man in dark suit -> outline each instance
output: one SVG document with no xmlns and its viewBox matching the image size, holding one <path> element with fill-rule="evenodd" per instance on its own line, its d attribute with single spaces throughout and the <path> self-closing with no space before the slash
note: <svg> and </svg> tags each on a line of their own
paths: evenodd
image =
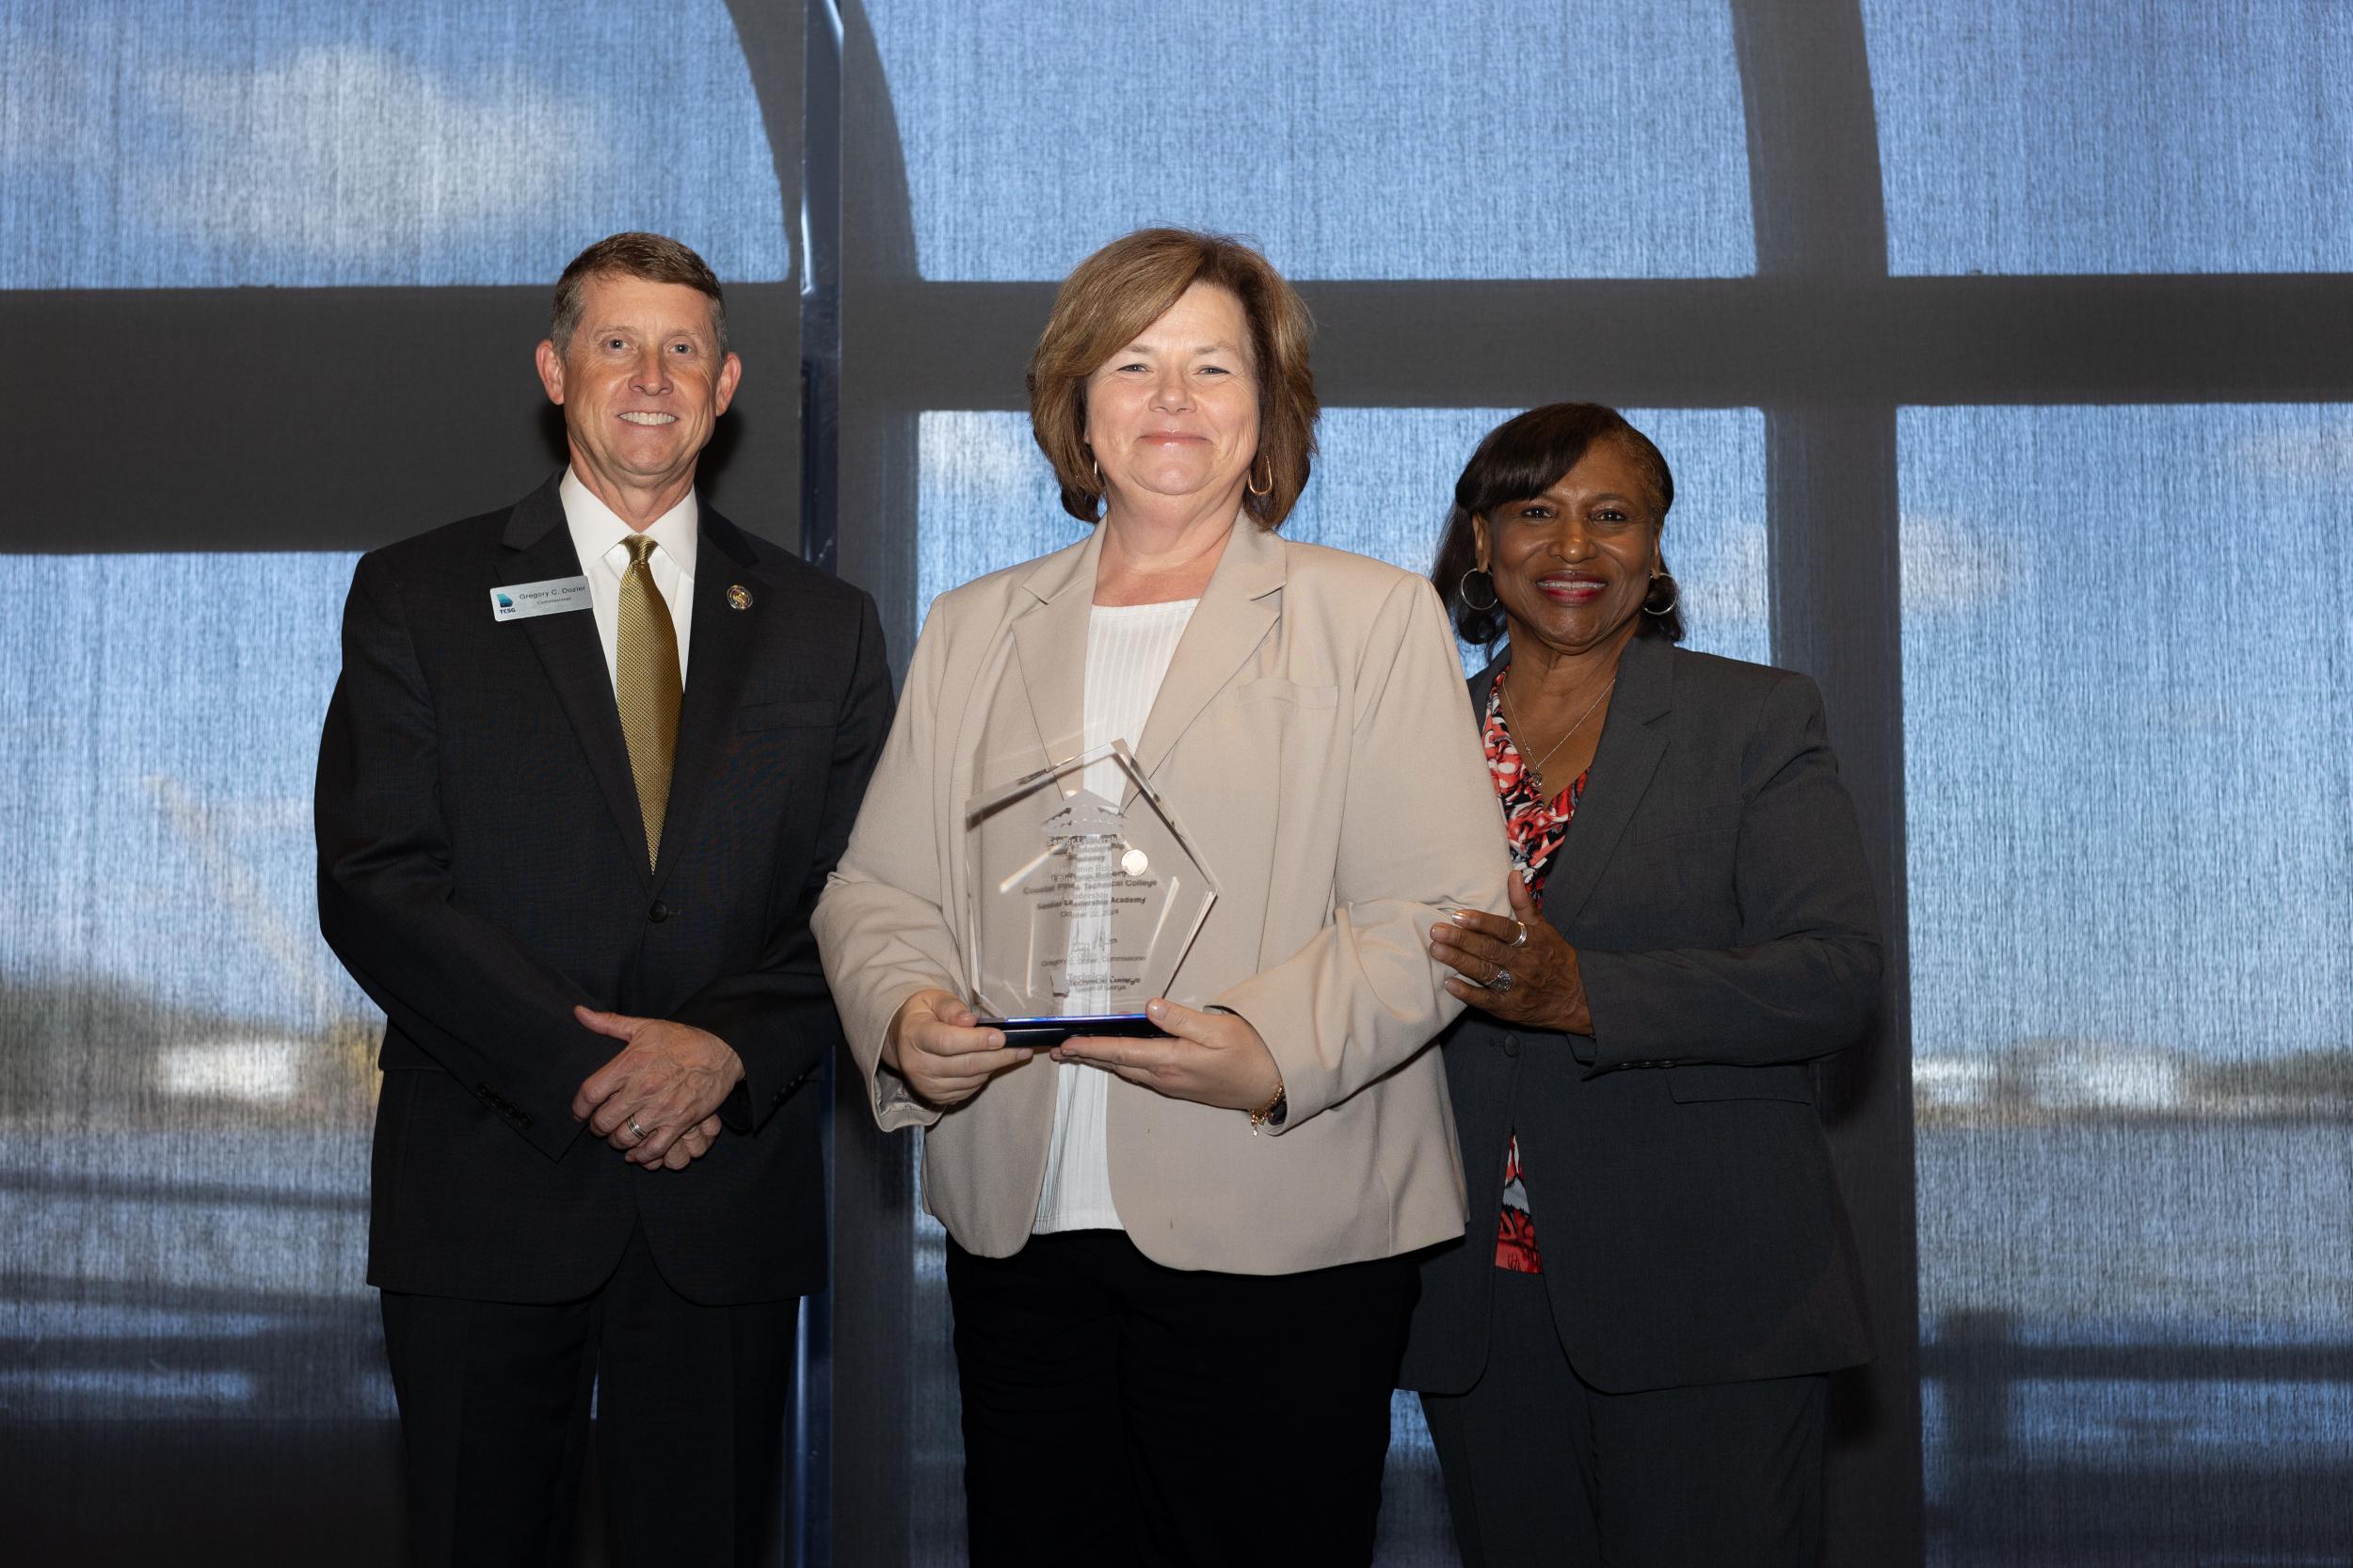
<svg viewBox="0 0 2353 1568">
<path fill-rule="evenodd" d="M 764 1561 L 776 1536 L 799 1296 L 822 1285 L 825 1252 L 816 1073 L 840 1036 L 807 920 L 848 833 L 891 712 L 888 673 L 872 600 L 733 526 L 696 498 L 696 462 L 741 377 L 716 279 L 690 248 L 654 234 L 616 234 L 567 267 L 536 365 L 568 429 L 568 467 L 521 502 L 371 552 L 360 562 L 344 616 L 343 671 L 326 721 L 315 795 L 324 936 L 388 1017 L 375 1153 L 370 1259 L 403 1426 L 416 1561 L 563 1562 L 595 1392 L 609 1541 L 616 1560 Z"/>
</svg>

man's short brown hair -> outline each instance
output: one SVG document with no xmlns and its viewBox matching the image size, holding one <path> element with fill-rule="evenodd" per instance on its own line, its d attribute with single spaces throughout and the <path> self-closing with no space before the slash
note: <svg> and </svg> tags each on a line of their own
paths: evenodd
<svg viewBox="0 0 2353 1568">
<path fill-rule="evenodd" d="M 1034 437 L 1055 470 L 1065 511 L 1086 521 L 1096 521 L 1106 490 L 1084 438 L 1086 383 L 1095 371 L 1166 312 L 1196 281 L 1221 286 L 1238 296 L 1249 325 L 1253 368 L 1259 391 L 1259 431 L 1243 505 L 1264 528 L 1275 528 L 1288 515 L 1309 477 L 1319 409 L 1308 356 L 1313 323 L 1298 295 L 1258 251 L 1229 236 L 1171 228 L 1139 230 L 1109 244 L 1080 263 L 1063 283 L 1027 371 Z"/>
<path fill-rule="evenodd" d="M 717 354 L 723 358 L 728 351 L 728 336 L 722 288 L 714 273 L 695 250 L 675 239 L 647 232 L 624 232 L 594 243 L 567 264 L 555 286 L 550 338 L 560 356 L 568 351 L 569 341 L 580 323 L 586 282 L 599 276 L 620 275 L 654 282 L 689 286 L 707 296 Z"/>
</svg>

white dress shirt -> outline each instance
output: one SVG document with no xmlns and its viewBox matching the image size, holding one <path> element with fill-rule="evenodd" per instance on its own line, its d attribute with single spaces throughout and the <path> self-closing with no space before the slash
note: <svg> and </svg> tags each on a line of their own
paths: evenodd
<svg viewBox="0 0 2353 1568">
<path fill-rule="evenodd" d="M 584 485 L 568 466 L 558 489 L 568 528 L 591 592 L 592 610 L 609 675 L 617 692 L 617 598 L 622 575 L 631 564 L 624 541 L 635 531 Z M 657 542 L 648 565 L 670 615 L 675 632 L 683 689 L 689 652 L 699 516 L 696 495 L 691 488 L 680 503 L 643 530 Z"/>
<path fill-rule="evenodd" d="M 1084 677 L 1084 748 L 1090 751 L 1121 739 L 1134 751 L 1197 600 L 1128 606 L 1092 607 Z M 1057 1068 L 1057 1103 L 1046 1174 L 1033 1227 L 1035 1234 L 1083 1229 L 1123 1229 L 1111 1191 L 1106 1119 L 1109 1074 L 1095 1066 L 1065 1063 Z M 1124 795 L 1126 776 L 1113 761 L 1091 765 L 1081 780 L 1084 788 L 1115 803 Z M 1110 996 L 1073 983 L 1065 1012 L 1098 1013 L 1109 1009 Z M 1073 922 L 1073 944 L 1092 935 L 1082 918 Z"/>
</svg>

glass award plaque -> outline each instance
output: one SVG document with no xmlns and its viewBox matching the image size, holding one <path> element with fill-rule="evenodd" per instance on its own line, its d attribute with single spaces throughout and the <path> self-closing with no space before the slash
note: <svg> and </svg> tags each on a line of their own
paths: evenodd
<svg viewBox="0 0 2353 1568">
<path fill-rule="evenodd" d="M 1163 797 L 1150 784 L 1125 741 L 1113 741 L 978 792 L 966 805 L 965 832 L 969 890 L 965 946 L 973 1004 L 983 1025 L 1002 1030 L 1009 1043 L 1042 1047 L 1082 1034 L 1160 1035 L 1143 1012 L 1146 1000 L 1164 994 L 1218 894 L 1214 879 Z"/>
</svg>

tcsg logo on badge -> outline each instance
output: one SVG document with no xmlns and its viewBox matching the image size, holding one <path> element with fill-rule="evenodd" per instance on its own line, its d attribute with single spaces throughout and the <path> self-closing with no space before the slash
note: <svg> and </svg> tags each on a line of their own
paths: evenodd
<svg viewBox="0 0 2353 1568">
<path fill-rule="evenodd" d="M 494 620 L 504 621 L 591 608 L 590 587 L 584 575 L 499 587 L 489 590 Z"/>
</svg>

